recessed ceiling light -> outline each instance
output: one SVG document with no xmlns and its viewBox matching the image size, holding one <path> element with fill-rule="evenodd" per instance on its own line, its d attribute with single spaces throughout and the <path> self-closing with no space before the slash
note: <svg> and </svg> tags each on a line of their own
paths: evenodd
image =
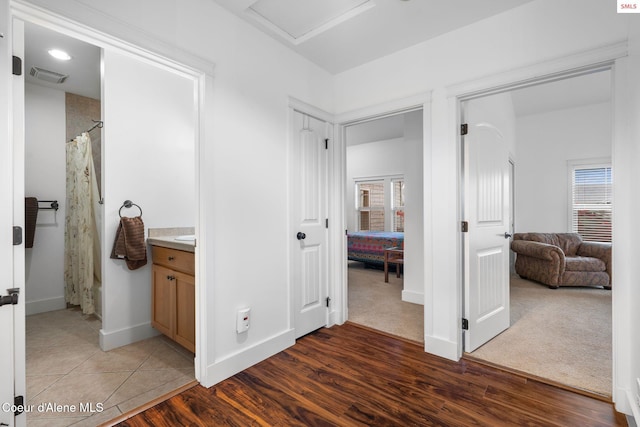
<svg viewBox="0 0 640 427">
<path fill-rule="evenodd" d="M 51 56 L 57 59 L 62 60 L 70 60 L 71 56 L 66 52 L 58 49 L 52 49 L 47 52 L 51 55 Z"/>
</svg>

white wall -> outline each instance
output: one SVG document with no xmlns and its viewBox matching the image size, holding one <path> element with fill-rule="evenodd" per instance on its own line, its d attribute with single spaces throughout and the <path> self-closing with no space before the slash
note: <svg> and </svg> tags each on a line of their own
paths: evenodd
<svg viewBox="0 0 640 427">
<path fill-rule="evenodd" d="M 423 305 L 423 283 L 424 279 L 423 250 L 423 193 L 422 136 L 423 132 L 422 111 L 403 114 L 401 127 L 404 136 L 400 138 L 370 142 L 347 147 L 347 172 L 346 205 L 347 226 L 350 231 L 357 231 L 357 212 L 355 208 L 355 179 L 402 175 L 405 179 L 405 253 L 404 280 L 402 300 Z M 347 142 L 350 133 L 347 127 Z"/>
<path fill-rule="evenodd" d="M 101 347 L 106 350 L 157 334 L 151 327 L 151 254 L 147 253 L 148 265 L 136 270 L 129 270 L 123 260 L 110 259 L 111 248 L 119 221 L 120 208 L 125 200 L 130 200 L 141 208 L 145 231 L 149 228 L 180 227 L 193 227 L 196 219 L 195 182 L 194 84 L 192 80 L 125 55 L 105 49 L 103 56 L 103 106 L 104 110 L 103 177 L 104 212 L 103 275 L 103 320 L 101 334 Z M 138 207 L 122 208 L 122 215 L 131 217 L 140 215 Z"/>
<path fill-rule="evenodd" d="M 568 160 L 600 158 L 611 158 L 612 139 L 612 112 L 610 102 L 576 108 L 559 110 L 520 117 L 517 118 L 516 207 L 516 232 L 568 232 L 568 208 L 569 204 L 568 177 Z"/>
<path fill-rule="evenodd" d="M 57 212 L 52 210 L 39 210 L 33 248 L 25 249 L 26 267 L 26 315 L 65 308 L 64 287 L 64 238 L 66 201 L 65 92 L 31 84 L 25 84 L 25 197 L 36 197 L 40 200 L 57 200 L 60 208 Z M 49 205 L 41 202 L 42 208 Z"/>
<path fill-rule="evenodd" d="M 432 90 L 430 134 L 426 136 L 425 159 L 426 182 L 437 179 L 437 183 L 425 187 L 425 200 L 437 200 L 439 208 L 427 214 L 426 253 L 434 255 L 424 262 L 431 266 L 425 288 L 426 350 L 455 359 L 460 348 L 460 292 L 457 199 L 457 156 L 454 133 L 456 119 L 447 86 L 625 40 L 631 21 L 638 28 L 637 16 L 616 15 L 614 3 L 595 0 L 538 0 L 333 77 L 207 0 L 119 1 L 33 0 L 38 5 L 89 26 L 176 58 L 189 51 L 217 64 L 211 102 L 204 117 L 207 131 L 202 162 L 210 167 L 202 174 L 206 258 L 201 260 L 207 267 L 207 301 L 203 302 L 212 316 L 207 324 L 209 371 L 206 386 L 228 376 L 280 349 L 292 340 L 277 341 L 292 328 L 285 314 L 289 307 L 287 275 L 287 228 L 286 100 L 289 95 L 331 112 L 345 112 Z M 252 328 L 246 341 L 238 343 L 233 326 L 235 306 L 247 303 L 256 309 Z M 616 149 L 616 159 L 640 160 L 631 140 L 625 138 Z M 268 203 L 273 209 L 264 210 L 259 225 L 246 227 L 256 202 Z M 628 288 L 631 277 L 638 277 L 637 267 L 631 267 L 619 278 L 621 292 Z M 623 387 L 630 387 L 629 375 L 640 372 L 630 361 L 622 366 Z M 638 82 L 630 78 L 629 104 L 638 106 Z M 619 335 L 637 352 L 639 338 L 627 330 Z M 637 178 L 627 161 L 616 172 L 627 178 Z M 636 190 L 628 187 L 614 191 L 631 199 Z M 640 73 L 636 62 L 628 61 L 625 71 Z M 624 329 L 631 319 L 622 315 L 616 324 Z M 255 197 L 243 197 L 250 189 Z M 637 290 L 623 296 L 637 296 Z M 635 29 L 635 44 L 640 39 Z"/>
<path fill-rule="evenodd" d="M 31 2 L 88 26 L 173 58 L 190 60 L 195 55 L 216 64 L 215 73 L 206 82 L 207 98 L 203 116 L 206 136 L 202 143 L 199 161 L 203 168 L 200 182 L 202 198 L 200 230 L 205 230 L 199 243 L 203 256 L 197 263 L 206 266 L 206 299 L 200 307 L 206 307 L 204 330 L 207 336 L 205 385 L 210 385 L 292 344 L 293 332 L 289 311 L 288 241 L 287 182 L 288 96 L 293 97 L 325 110 L 333 111 L 332 80 L 329 74 L 209 0 L 156 0 L 99 2 L 88 0 L 36 0 Z M 144 218 L 150 221 L 149 199 L 143 199 L 119 186 L 115 197 L 105 195 L 105 222 L 111 225 L 116 208 L 125 196 L 136 202 L 143 200 Z M 238 306 L 251 306 L 253 318 L 252 327 L 244 340 L 239 340 L 235 331 L 235 312 Z M 131 128 L 152 126 L 153 122 L 141 122 L 133 112 L 128 121 Z M 129 184 L 129 188 L 153 177 L 140 169 L 140 177 Z M 109 144 L 110 121 L 105 114 L 105 147 Z M 123 311 L 136 315 L 132 302 L 124 302 Z M 105 152 L 105 174 L 109 173 L 109 153 Z M 114 191 L 113 186 L 106 182 L 104 192 Z M 147 155 L 158 155 L 159 147 Z M 128 273 L 122 272 L 118 277 L 131 277 Z M 103 99 L 108 104 L 108 88 Z M 104 288 L 104 295 L 108 298 L 109 290 Z M 135 289 L 136 295 L 147 291 Z M 261 213 L 256 221 L 256 209 Z M 112 329 L 107 318 L 107 328 Z M 106 239 L 112 234 L 107 230 Z"/>
<path fill-rule="evenodd" d="M 462 352 L 460 323 L 462 299 L 461 290 L 462 285 L 459 235 L 457 126 L 458 122 L 455 94 L 464 92 L 465 87 L 481 89 L 480 79 L 485 88 L 508 82 L 510 78 L 532 78 L 530 66 L 548 61 L 542 67 L 549 72 L 562 70 L 562 62 L 570 56 L 575 63 L 580 57 L 588 64 L 588 57 L 577 56 L 585 51 L 607 46 L 627 39 L 629 28 L 633 28 L 636 44 L 640 39 L 638 29 L 640 17 L 618 14 L 613 2 L 570 0 L 559 2 L 551 0 L 537 0 L 501 14 L 342 73 L 335 77 L 336 112 L 343 113 L 431 91 L 431 133 L 427 134 L 425 150 L 425 199 L 438 201 L 438 209 L 425 213 L 425 254 L 432 254 L 424 263 L 429 266 L 425 287 L 425 350 L 455 360 Z M 627 412 L 631 410 L 628 400 L 621 397 L 631 388 L 630 375 L 640 372 L 636 362 L 632 371 L 626 353 L 615 354 L 619 389 L 614 390 L 614 399 L 619 409 Z M 616 165 L 616 179 L 631 178 L 627 158 L 637 159 L 637 141 L 622 131 L 614 149 L 615 157 L 626 162 Z M 614 289 L 614 313 L 621 311 L 614 325 L 622 330 L 613 344 L 632 341 L 634 349 L 638 348 L 639 338 L 631 333 L 631 319 L 623 308 L 625 299 L 617 306 Z M 629 271 L 621 265 L 615 281 L 621 296 L 629 297 L 626 291 L 640 272 L 634 267 Z M 626 104 L 621 101 L 620 106 L 634 105 L 637 113 L 638 83 L 635 79 L 632 87 L 624 92 L 624 97 L 630 97 Z M 633 235 L 620 236 L 616 244 L 618 259 L 628 259 L 624 254 Z M 618 207 L 621 197 L 637 200 L 636 191 L 629 186 L 614 190 Z M 624 67 L 619 73 L 627 73 L 626 84 L 638 70 L 637 63 L 620 61 Z M 613 218 L 623 219 L 631 210 L 618 210 Z M 621 120 L 618 125 L 624 127 L 634 119 L 625 115 L 627 122 Z"/>
<path fill-rule="evenodd" d="M 432 91 L 431 133 L 427 139 L 425 167 L 434 183 L 431 187 L 425 187 L 425 198 L 438 201 L 438 208 L 426 216 L 430 221 L 426 245 L 433 247 L 432 267 L 425 291 L 426 320 L 426 350 L 457 359 L 461 350 L 459 321 L 461 296 L 460 291 L 458 188 L 458 152 L 455 133 L 456 113 L 454 101 L 450 96 L 451 86 L 547 60 L 626 39 L 626 30 L 613 6 L 605 2 L 569 0 L 558 3 L 548 0 L 538 0 L 514 9 L 337 75 L 335 79 L 336 92 L 336 111 L 341 112 L 377 104 L 388 100 Z"/>
</svg>

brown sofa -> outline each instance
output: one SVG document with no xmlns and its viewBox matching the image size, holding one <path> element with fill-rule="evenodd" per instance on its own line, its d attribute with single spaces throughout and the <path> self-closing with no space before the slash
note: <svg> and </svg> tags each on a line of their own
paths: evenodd
<svg viewBox="0 0 640 427">
<path fill-rule="evenodd" d="M 612 280 L 611 243 L 584 242 L 578 233 L 515 233 L 510 248 L 517 254 L 515 266 L 516 273 L 522 278 L 534 280 L 546 284 L 550 288 L 555 289 L 561 286 L 600 286 L 611 290 Z"/>
</svg>

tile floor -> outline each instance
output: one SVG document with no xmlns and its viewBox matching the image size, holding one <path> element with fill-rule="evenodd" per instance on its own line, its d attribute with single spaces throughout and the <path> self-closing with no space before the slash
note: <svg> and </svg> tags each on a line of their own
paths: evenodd
<svg viewBox="0 0 640 427">
<path fill-rule="evenodd" d="M 99 348 L 99 332 L 102 322 L 94 316 L 83 315 L 79 309 L 73 308 L 28 316 L 26 322 L 27 405 L 33 405 L 33 412 L 27 412 L 28 427 L 94 426 L 109 420 L 194 380 L 193 354 L 182 348 L 164 336 L 159 336 L 106 352 Z M 65 405 L 60 410 L 52 405 Z"/>
</svg>

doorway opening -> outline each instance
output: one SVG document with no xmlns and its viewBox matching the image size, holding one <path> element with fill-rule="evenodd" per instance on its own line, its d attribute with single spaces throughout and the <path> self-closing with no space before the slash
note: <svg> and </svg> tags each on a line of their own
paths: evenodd
<svg viewBox="0 0 640 427">
<path fill-rule="evenodd" d="M 24 186 L 15 190 L 42 202 L 34 227 L 34 247 L 25 250 L 26 306 L 26 372 L 27 404 L 38 407 L 39 403 L 69 405 L 87 404 L 81 412 L 27 413 L 29 422 L 41 421 L 70 426 L 88 417 L 96 424 L 109 420 L 194 380 L 194 354 L 147 328 L 127 345 L 118 344 L 118 321 L 139 325 L 134 316 L 151 309 L 150 280 L 146 279 L 150 265 L 134 272 L 127 269 L 123 261 L 109 259 L 119 207 L 126 197 L 144 209 L 147 228 L 157 229 L 169 225 L 194 225 L 196 220 L 195 145 L 193 81 L 165 70 L 152 74 L 152 66 L 34 24 L 25 21 L 25 95 L 24 99 L 25 135 Z M 65 144 L 83 133 L 93 140 L 93 166 L 84 169 L 94 169 L 98 196 L 94 199 L 97 216 L 98 263 L 94 271 L 103 279 L 101 285 L 87 291 L 93 299 L 94 310 L 65 298 L 64 261 L 65 211 L 69 210 L 67 195 Z M 150 107 L 148 102 L 165 105 L 162 96 L 152 99 L 142 95 L 135 101 L 140 110 L 127 118 L 117 117 L 115 104 L 135 97 L 145 90 L 144 84 L 133 83 L 142 75 L 144 81 L 151 71 L 150 80 L 174 90 L 172 100 L 186 112 L 175 115 L 167 109 Z M 156 169 L 166 156 L 175 169 L 168 177 L 182 184 L 174 186 L 158 184 L 145 188 L 148 176 L 160 175 Z M 54 62 L 43 64 L 47 49 L 68 49 L 72 57 L 67 68 Z M 171 144 L 163 144 L 154 132 L 157 122 L 147 119 L 149 115 L 163 124 L 157 128 L 171 132 Z M 143 130 L 142 138 L 128 140 L 117 132 L 131 128 Z M 127 67 L 128 78 L 118 78 L 115 63 L 133 65 L 140 62 L 140 69 Z M 128 150 L 139 151 L 140 155 L 118 157 L 118 145 L 126 141 Z M 166 208 L 165 197 L 170 197 L 180 209 Z M 118 184 L 120 177 L 136 184 L 127 186 Z M 145 140 L 153 140 L 154 152 L 148 150 Z M 136 168 L 127 167 L 133 156 Z M 82 234 L 77 234 L 72 237 L 80 241 Z"/>
<path fill-rule="evenodd" d="M 349 124 L 344 128 L 346 156 L 345 214 L 347 230 L 347 293 L 348 321 L 421 343 L 424 341 L 424 313 L 422 293 L 424 270 L 422 259 L 423 251 L 423 109 L 403 112 Z"/>
<path fill-rule="evenodd" d="M 510 211 L 514 213 L 510 233 L 579 233 L 584 241 L 597 241 L 610 245 L 611 209 L 611 182 L 590 181 L 587 190 L 591 195 L 607 186 L 608 190 L 596 193 L 603 196 L 576 211 L 572 173 L 575 164 L 610 164 L 612 151 L 612 70 L 599 68 L 585 73 L 473 99 L 465 102 L 487 101 L 497 96 L 510 98 L 512 110 L 490 111 L 494 117 L 499 115 L 508 128 L 510 159 L 513 163 L 510 183 L 513 203 Z M 612 395 L 612 290 L 590 286 L 585 282 L 550 290 L 547 285 L 516 274 L 513 265 L 516 254 L 510 252 L 509 270 L 510 274 L 509 297 L 510 319 L 508 328 L 482 345 L 465 356 L 521 372 L 556 384 L 607 398 Z M 465 318 L 468 314 L 468 306 L 478 303 L 465 292 Z M 609 227 L 609 232 L 594 236 L 589 231 L 594 228 Z M 576 212 L 578 218 L 588 218 L 588 225 L 585 229 L 585 220 L 576 221 Z"/>
</svg>

